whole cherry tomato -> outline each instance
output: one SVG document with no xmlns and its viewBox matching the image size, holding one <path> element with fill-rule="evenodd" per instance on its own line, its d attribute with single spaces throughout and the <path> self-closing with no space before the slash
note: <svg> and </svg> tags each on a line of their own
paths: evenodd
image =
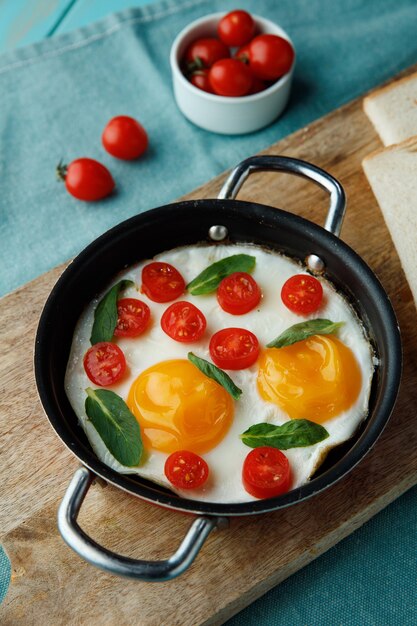
<svg viewBox="0 0 417 626">
<path fill-rule="evenodd" d="M 185 489 L 191 489 L 201 487 L 206 481 L 209 474 L 209 469 L 205 460 L 200 456 L 193 452 L 186 450 L 173 452 L 166 460 L 164 468 L 164 472 L 167 478 L 175 487 Z"/>
<path fill-rule="evenodd" d="M 247 12 L 243 10 L 234 10 L 223 17 L 219 22 L 217 31 L 220 38 L 225 44 L 231 47 L 236 47 L 245 45 L 252 39 L 255 33 L 256 25 L 251 15 Z"/>
<path fill-rule="evenodd" d="M 169 264 L 164 262 L 152 262 L 142 268 L 142 282 L 141 291 L 147 295 L 152 301 L 161 303 L 174 300 L 184 293 L 186 285 L 184 279 L 176 268 Z"/>
<path fill-rule="evenodd" d="M 162 316 L 161 321 L 161 326 L 164 332 L 173 339 L 179 342 L 185 343 L 189 343 L 197 341 L 202 337 L 206 328 L 206 319 L 204 315 L 196 306 L 189 302 L 183 301 L 173 303 L 168 307 Z"/>
<path fill-rule="evenodd" d="M 245 329 L 237 328 L 226 328 L 215 333 L 211 338 L 209 346 L 210 355 L 214 363 L 221 369 L 236 370 L 244 369 L 254 364 L 258 358 L 259 352 L 259 343 L 257 337 L 251 332 Z"/>
<path fill-rule="evenodd" d="M 102 136 L 102 142 L 105 149 L 114 157 L 124 160 L 132 160 L 141 156 L 146 150 L 148 146 L 148 137 L 146 132 L 142 125 L 132 117 L 126 116 L 119 116 L 113 118 L 109 121 L 104 129 Z"/>
<path fill-rule="evenodd" d="M 102 386 L 108 386 L 113 384 L 119 380 L 123 375 L 126 369 L 126 362 L 125 357 L 122 351 L 116 344 L 109 342 L 99 342 L 91 347 L 85 354 L 83 362 L 86 373 L 90 380 L 97 385 Z"/>
<path fill-rule="evenodd" d="M 117 324 L 114 332 L 114 336 L 119 337 L 136 337 L 143 333 L 149 325 L 150 317 L 150 310 L 147 304 L 135 298 L 123 298 L 117 301 Z"/>
<path fill-rule="evenodd" d="M 190 78 L 190 82 L 196 87 L 200 89 L 209 93 L 214 93 L 213 89 L 211 86 L 209 79 L 209 69 L 204 69 L 202 70 L 198 70 L 192 73 Z"/>
<path fill-rule="evenodd" d="M 67 191 L 72 195 L 78 199 L 86 201 L 97 201 L 109 195 L 115 187 L 115 183 L 108 169 L 96 160 L 88 158 L 81 158 L 73 161 L 68 165 L 59 163 L 57 167 L 57 174 L 60 179 L 64 181 Z"/>
<path fill-rule="evenodd" d="M 254 308 L 259 304 L 262 294 L 258 285 L 251 275 L 245 272 L 235 272 L 224 278 L 220 283 L 217 292 L 217 299 L 222 309 L 231 314 L 236 315 L 245 314 Z"/>
<path fill-rule="evenodd" d="M 252 75 L 247 65 L 236 59 L 221 59 L 215 63 L 210 70 L 209 79 L 214 92 L 218 95 L 232 97 L 237 97 L 246 95 L 249 91 L 252 85 Z"/>
<path fill-rule="evenodd" d="M 306 315 L 315 311 L 320 307 L 323 296 L 323 291 L 321 283 L 315 278 L 307 274 L 301 274 L 293 276 L 286 281 L 283 286 L 281 292 L 281 297 L 284 304 L 288 309 L 297 314 Z"/>
<path fill-rule="evenodd" d="M 242 481 L 246 491 L 256 498 L 262 499 L 277 496 L 287 492 L 289 490 L 291 482 L 291 474 L 289 462 L 287 458 L 279 449 L 267 446 L 254 448 L 247 456 L 244 462 L 242 472 Z"/>
<path fill-rule="evenodd" d="M 264 34 L 256 37 L 249 43 L 249 65 L 253 74 L 262 80 L 267 80 L 272 81 L 277 79 L 287 73 L 291 67 L 294 59 L 294 51 L 290 43 L 284 38 L 271 34 Z"/>
<path fill-rule="evenodd" d="M 230 57 L 230 53 L 228 47 L 221 41 L 215 38 L 202 38 L 194 41 L 186 50 L 184 58 L 188 70 L 193 70 L 197 69 L 210 68 L 218 60 Z"/>
</svg>

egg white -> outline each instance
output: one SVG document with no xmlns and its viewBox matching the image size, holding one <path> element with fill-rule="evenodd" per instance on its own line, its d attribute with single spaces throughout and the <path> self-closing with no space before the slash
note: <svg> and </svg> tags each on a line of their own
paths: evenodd
<svg viewBox="0 0 417 626">
<path fill-rule="evenodd" d="M 124 352 L 128 366 L 128 373 L 120 382 L 109 387 L 126 401 L 131 384 L 142 371 L 159 362 L 172 359 L 185 358 L 191 349 L 196 355 L 211 361 L 208 346 L 213 333 L 226 327 L 243 327 L 253 332 L 263 347 L 290 326 L 306 319 L 327 318 L 335 322 L 346 322 L 337 332 L 338 338 L 353 351 L 362 373 L 362 387 L 356 402 L 347 410 L 322 424 L 330 434 L 326 440 L 305 448 L 296 448 L 285 451 L 291 466 L 294 488 L 307 482 L 331 448 L 349 439 L 366 416 L 374 366 L 373 353 L 363 327 L 352 308 L 327 280 L 320 278 L 324 294 L 322 306 L 312 315 L 300 318 L 283 305 L 280 294 L 283 283 L 294 274 L 306 273 L 301 266 L 289 258 L 253 245 L 216 245 L 179 248 L 162 253 L 153 259 L 170 263 L 179 270 L 187 283 L 214 262 L 234 254 L 246 253 L 256 257 L 256 266 L 252 275 L 262 290 L 263 297 L 258 307 L 246 314 L 237 316 L 226 313 L 218 304 L 215 293 L 202 296 L 182 295 L 178 300 L 192 302 L 203 312 L 207 320 L 207 329 L 201 341 L 190 344 L 176 342 L 166 335 L 160 327 L 160 318 L 170 303 L 159 304 L 151 301 L 143 294 L 139 293 L 142 269 L 150 260 L 139 263 L 116 277 L 112 284 L 87 307 L 76 326 L 65 378 L 65 389 L 71 404 L 98 458 L 117 472 L 140 475 L 189 498 L 220 503 L 233 503 L 249 501 L 255 499 L 242 487 L 241 468 L 250 449 L 238 437 L 252 425 L 263 422 L 279 425 L 290 419 L 276 404 L 264 401 L 257 389 L 257 363 L 245 370 L 227 372 L 244 393 L 235 404 L 235 414 L 232 426 L 222 441 L 213 449 L 203 455 L 210 468 L 209 480 L 201 488 L 192 490 L 177 490 L 171 485 L 164 475 L 164 464 L 168 454 L 157 451 L 148 451 L 138 467 L 123 467 L 111 454 L 85 413 L 85 389 L 93 385 L 84 372 L 83 357 L 88 348 L 95 309 L 99 301 L 112 285 L 122 279 L 131 279 L 137 285 L 124 291 L 123 297 L 136 297 L 146 302 L 151 309 L 151 327 L 136 339 L 118 338 L 117 343 Z"/>
</svg>

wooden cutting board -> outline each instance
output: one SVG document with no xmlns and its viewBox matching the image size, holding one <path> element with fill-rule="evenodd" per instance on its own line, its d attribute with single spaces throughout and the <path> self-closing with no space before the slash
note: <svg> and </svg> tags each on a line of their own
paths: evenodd
<svg viewBox="0 0 417 626">
<path fill-rule="evenodd" d="M 358 99 L 270 147 L 265 154 L 283 154 L 308 160 L 328 170 L 341 181 L 347 191 L 348 207 L 342 238 L 364 258 L 381 280 L 391 298 L 399 320 L 404 344 L 404 373 L 399 398 L 389 425 L 372 451 L 347 478 L 313 499 L 279 512 L 250 518 L 233 519 L 229 529 L 212 533 L 192 567 L 185 574 L 171 582 L 159 584 L 140 583 L 107 575 L 84 562 L 63 543 L 56 528 L 56 510 L 78 462 L 59 441 L 45 417 L 37 396 L 32 367 L 34 336 L 42 305 L 64 266 L 49 272 L 0 300 L 2 340 L 0 442 L 0 537 L 10 557 L 13 569 L 12 584 L 0 612 L 3 626 L 55 624 L 177 625 L 220 624 L 355 530 L 359 526 L 417 482 L 415 383 L 417 372 L 417 317 L 412 297 L 382 217 L 360 165 L 363 157 L 381 145 Z M 165 559 L 176 547 L 191 522 L 187 516 L 154 507 L 116 489 L 96 484 L 89 492 L 79 522 L 97 540 L 113 550 L 137 558 Z M 305 181 L 280 174 L 257 173 L 246 182 L 239 198 L 280 207 L 322 224 L 327 206 L 326 194 Z M 191 198 L 216 197 L 224 179 L 223 174 L 186 197 Z"/>
</svg>

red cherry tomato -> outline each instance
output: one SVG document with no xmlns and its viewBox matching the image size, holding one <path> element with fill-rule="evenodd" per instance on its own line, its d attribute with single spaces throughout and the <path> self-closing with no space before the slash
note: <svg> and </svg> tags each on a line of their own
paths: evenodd
<svg viewBox="0 0 417 626">
<path fill-rule="evenodd" d="M 209 469 L 205 460 L 197 454 L 187 450 L 173 452 L 165 461 L 164 471 L 167 478 L 175 487 L 183 489 L 191 489 L 201 487 L 206 481 L 209 474 Z"/>
<path fill-rule="evenodd" d="M 217 291 L 217 299 L 222 309 L 234 315 L 240 315 L 248 312 L 257 306 L 261 298 L 261 291 L 255 280 L 247 272 L 235 272 L 222 280 Z"/>
<path fill-rule="evenodd" d="M 202 337 L 206 328 L 206 318 L 200 310 L 190 302 L 180 301 L 169 306 L 162 316 L 161 321 L 161 326 L 164 332 L 173 339 L 179 342 L 190 343 L 197 341 Z"/>
<path fill-rule="evenodd" d="M 250 68 L 253 74 L 262 80 L 275 80 L 287 73 L 291 68 L 294 58 L 294 51 L 290 43 L 285 38 L 270 34 L 264 34 L 256 37 L 249 43 L 249 62 Z"/>
<path fill-rule="evenodd" d="M 237 328 L 226 328 L 215 333 L 210 340 L 209 349 L 211 357 L 216 366 L 220 367 L 221 369 L 236 370 L 244 369 L 249 367 L 255 363 L 259 354 L 259 343 L 257 337 L 251 332 L 245 329 Z"/>
<path fill-rule="evenodd" d="M 137 299 L 131 298 L 119 299 L 117 303 L 117 316 L 118 314 L 117 324 L 114 332 L 114 336 L 119 337 L 134 337 L 138 336 L 144 332 L 148 325 L 150 320 L 150 310 L 147 304 Z"/>
<path fill-rule="evenodd" d="M 294 275 L 286 281 L 283 286 L 281 292 L 281 297 L 284 305 L 294 313 L 305 315 L 314 312 L 320 307 L 323 296 L 323 291 L 321 283 L 315 278 L 307 274 Z"/>
<path fill-rule="evenodd" d="M 202 68 L 210 68 L 217 61 L 229 57 L 230 53 L 228 47 L 221 41 L 215 38 L 202 38 L 193 42 L 187 49 L 185 53 L 184 60 L 189 69 L 191 65 L 193 69 L 202 64 Z"/>
<path fill-rule="evenodd" d="M 196 87 L 200 89 L 209 93 L 214 93 L 213 89 L 211 86 L 209 79 L 209 69 L 204 69 L 193 72 L 190 78 L 190 82 Z"/>
<path fill-rule="evenodd" d="M 252 86 L 247 95 L 250 95 L 258 93 L 268 88 L 270 86 L 263 81 L 262 81 L 258 78 L 254 76 L 253 79 Z"/>
<path fill-rule="evenodd" d="M 91 347 L 85 354 L 83 364 L 87 375 L 90 380 L 97 385 L 102 386 L 109 386 L 121 379 L 126 369 L 126 361 L 123 352 L 116 344 L 109 342 L 99 342 Z"/>
<path fill-rule="evenodd" d="M 246 44 L 238 49 L 235 54 L 233 58 L 237 59 L 245 63 L 245 64 L 249 64 L 249 44 Z"/>
<path fill-rule="evenodd" d="M 149 297 L 152 301 L 161 303 L 174 300 L 184 293 L 185 289 L 185 282 L 183 278 L 176 268 L 167 263 L 161 262 L 152 262 L 144 267 L 142 271 L 142 282 L 141 291 Z"/>
<path fill-rule="evenodd" d="M 251 15 L 247 12 L 243 10 L 234 10 L 223 17 L 219 22 L 217 31 L 220 38 L 225 44 L 231 47 L 236 47 L 245 45 L 252 39 L 255 33 L 256 25 Z"/>
<path fill-rule="evenodd" d="M 102 136 L 102 143 L 107 152 L 118 159 L 131 160 L 138 158 L 145 152 L 148 146 L 148 137 L 146 132 L 142 125 L 132 117 L 124 116 L 119 116 L 113 118 L 109 121 L 104 129 Z"/>
<path fill-rule="evenodd" d="M 242 477 L 243 484 L 246 491 L 256 498 L 262 499 L 277 496 L 287 492 L 289 490 L 291 482 L 291 473 L 288 459 L 280 450 L 267 446 L 252 449 L 247 456 L 243 464 Z"/>
<path fill-rule="evenodd" d="M 86 201 L 97 201 L 107 196 L 113 191 L 115 184 L 113 179 L 108 169 L 96 160 L 88 158 L 81 158 L 73 161 L 67 166 L 61 163 L 57 166 L 57 173 L 60 178 L 65 181 L 66 188 L 69 193 L 78 199 Z"/>
<path fill-rule="evenodd" d="M 252 85 L 252 75 L 247 65 L 236 59 L 223 59 L 216 62 L 210 70 L 209 79 L 214 92 L 218 95 L 230 97 L 238 97 L 246 95 L 249 91 Z"/>
</svg>

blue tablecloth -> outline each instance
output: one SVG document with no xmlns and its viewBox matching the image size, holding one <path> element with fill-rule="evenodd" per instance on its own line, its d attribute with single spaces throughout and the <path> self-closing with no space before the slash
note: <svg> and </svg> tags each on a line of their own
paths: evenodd
<svg viewBox="0 0 417 626">
<path fill-rule="evenodd" d="M 5 293 L 79 252 L 87 243 L 119 221 L 137 213 L 168 202 L 198 186 L 225 169 L 356 96 L 417 61 L 417 11 L 415 0 L 358 1 L 306 0 L 264 0 L 239 2 L 239 6 L 279 22 L 294 40 L 298 58 L 291 104 L 283 117 L 267 129 L 248 136 L 230 137 L 214 135 L 197 128 L 182 117 L 173 100 L 168 59 L 170 45 L 178 31 L 191 21 L 209 12 L 236 9 L 235 1 L 167 1 L 118 14 L 84 28 L 0 56 L 0 232 L 1 242 L 0 295 Z M 410 624 L 416 622 L 414 536 L 412 529 L 413 502 L 412 491 L 354 535 L 231 621 L 235 624 Z M 66 162 L 81 156 L 95 157 L 110 168 L 117 183 L 117 194 L 95 205 L 78 202 L 55 180 L 55 166 L 62 157 Z M 138 117 L 150 134 L 150 151 L 141 161 L 129 163 L 113 160 L 101 147 L 100 136 L 107 119 L 120 113 Z M 0 599 L 7 573 L 0 554 Z"/>
</svg>

